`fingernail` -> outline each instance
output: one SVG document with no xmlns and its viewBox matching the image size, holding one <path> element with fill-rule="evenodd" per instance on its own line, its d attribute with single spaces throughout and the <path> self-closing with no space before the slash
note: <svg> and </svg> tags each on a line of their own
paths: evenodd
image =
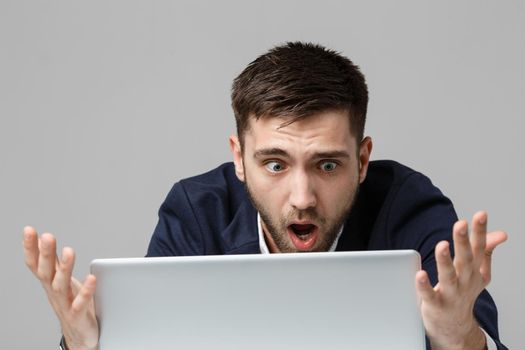
<svg viewBox="0 0 525 350">
<path fill-rule="evenodd" d="M 30 238 L 30 233 L 28 232 L 24 232 L 24 238 L 25 240 L 29 240 Z"/>
<path fill-rule="evenodd" d="M 460 235 L 465 236 L 467 235 L 467 229 L 465 228 L 461 228 L 459 232 Z"/>
<path fill-rule="evenodd" d="M 484 216 L 482 216 L 479 220 L 478 222 L 483 225 L 486 223 L 486 217 Z"/>
<path fill-rule="evenodd" d="M 448 249 L 446 249 L 442 251 L 441 255 L 444 256 L 448 256 L 449 254 L 449 253 Z"/>
</svg>

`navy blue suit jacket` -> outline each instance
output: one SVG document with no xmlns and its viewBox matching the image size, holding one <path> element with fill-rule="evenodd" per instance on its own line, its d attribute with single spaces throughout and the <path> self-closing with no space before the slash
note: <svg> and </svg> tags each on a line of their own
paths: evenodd
<svg viewBox="0 0 525 350">
<path fill-rule="evenodd" d="M 452 241 L 451 232 L 457 217 L 451 202 L 422 174 L 393 161 L 374 161 L 370 163 L 366 180 L 361 184 L 356 202 L 346 222 L 336 250 L 340 251 L 414 249 L 420 252 L 423 269 L 427 271 L 433 284 L 437 283 L 437 273 L 434 255 L 435 245 L 442 240 Z M 258 238 L 257 212 L 252 205 L 243 185 L 236 177 L 232 163 L 226 163 L 211 171 L 201 175 L 182 180 L 173 186 L 159 211 L 159 220 L 149 245 L 147 256 L 168 256 L 260 253 Z M 483 291 L 475 305 L 475 315 L 479 323 L 496 342 L 499 349 L 506 349 L 499 341 L 496 306 L 487 291 Z"/>
</svg>

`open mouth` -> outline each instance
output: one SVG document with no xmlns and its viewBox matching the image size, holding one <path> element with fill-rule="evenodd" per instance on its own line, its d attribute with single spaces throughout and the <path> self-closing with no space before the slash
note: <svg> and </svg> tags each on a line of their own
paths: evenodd
<svg viewBox="0 0 525 350">
<path fill-rule="evenodd" d="M 318 232 L 318 226 L 311 224 L 290 224 L 288 228 L 289 235 L 296 249 L 300 251 L 307 251 L 312 249 L 315 244 L 317 240 Z"/>
<path fill-rule="evenodd" d="M 302 224 L 304 225 L 298 224 L 291 224 L 290 227 L 294 234 L 300 239 L 304 241 L 306 241 L 315 228 L 315 225 L 309 224 Z"/>
</svg>

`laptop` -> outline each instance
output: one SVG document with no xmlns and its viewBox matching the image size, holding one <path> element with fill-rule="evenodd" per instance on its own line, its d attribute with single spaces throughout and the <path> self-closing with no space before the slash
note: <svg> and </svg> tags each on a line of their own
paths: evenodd
<svg viewBox="0 0 525 350">
<path fill-rule="evenodd" d="M 384 251 L 275 254 L 180 257 L 98 259 L 91 262 L 91 271 L 97 278 L 95 306 L 100 329 L 100 350 L 170 349 L 187 350 L 318 350 L 323 349 L 420 350 L 425 348 L 424 330 L 420 315 L 414 280 L 415 274 L 420 268 L 420 256 L 415 250 Z"/>
</svg>

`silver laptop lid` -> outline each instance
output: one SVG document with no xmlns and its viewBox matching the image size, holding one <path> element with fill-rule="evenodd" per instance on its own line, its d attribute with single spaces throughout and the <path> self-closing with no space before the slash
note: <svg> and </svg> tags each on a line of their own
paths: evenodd
<svg viewBox="0 0 525 350">
<path fill-rule="evenodd" d="M 420 350 L 425 348 L 424 333 L 419 311 L 414 282 L 415 274 L 420 267 L 420 257 L 416 251 L 383 251 L 183 257 L 114 259 L 101 259 L 92 261 L 91 270 L 97 277 L 97 290 L 95 296 L 96 312 L 100 327 L 100 350 L 166 349 L 233 350 L 239 349 L 306 350 L 323 349 Z"/>
</svg>

